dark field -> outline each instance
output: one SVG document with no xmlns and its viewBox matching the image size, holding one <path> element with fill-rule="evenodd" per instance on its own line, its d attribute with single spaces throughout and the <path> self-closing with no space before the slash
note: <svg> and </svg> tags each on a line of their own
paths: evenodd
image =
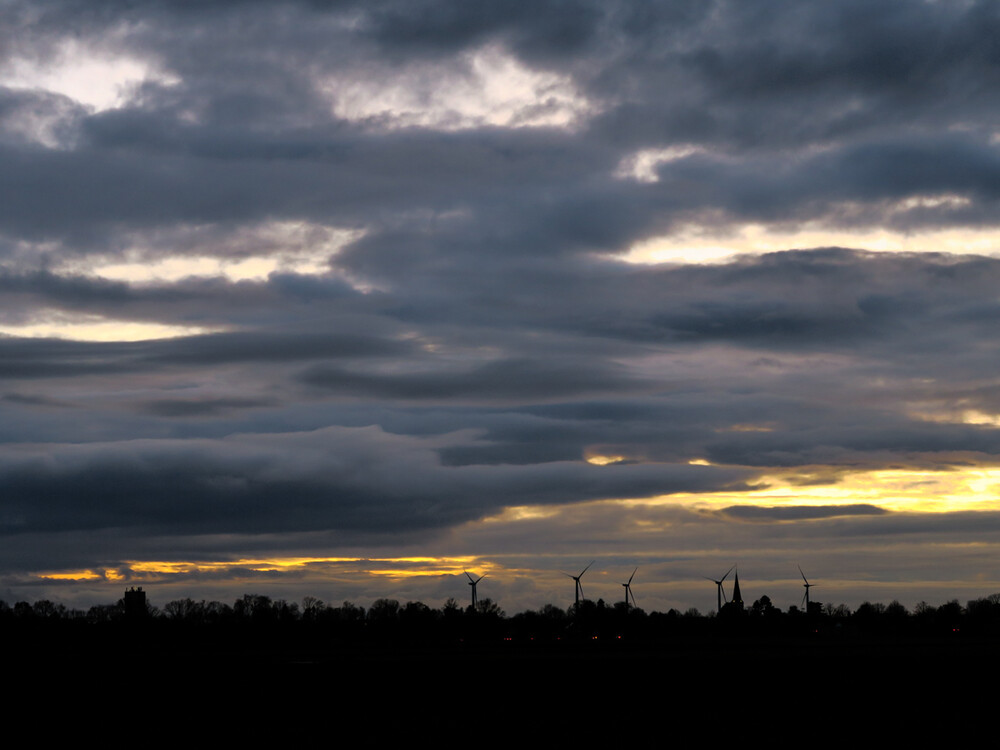
<svg viewBox="0 0 1000 750">
<path fill-rule="evenodd" d="M 83 717 L 107 710 L 127 724 L 204 723 L 213 730 L 251 735 L 284 727 L 294 734 L 343 733 L 358 740 L 381 735 L 400 740 L 415 733 L 457 740 L 465 734 L 550 741 L 629 738 L 629 742 L 705 741 L 713 744 L 728 735 L 794 744 L 807 737 L 829 742 L 945 736 L 992 715 L 994 679 L 1000 660 L 1000 641 L 991 638 L 879 639 L 830 638 L 778 640 L 738 638 L 692 638 L 657 644 L 603 643 L 406 645 L 402 644 L 360 644 L 302 648 L 279 642 L 150 643 L 133 633 L 117 642 L 10 644 L 7 675 L 22 687 L 15 701 L 26 706 L 41 698 L 61 716 Z"/>
</svg>

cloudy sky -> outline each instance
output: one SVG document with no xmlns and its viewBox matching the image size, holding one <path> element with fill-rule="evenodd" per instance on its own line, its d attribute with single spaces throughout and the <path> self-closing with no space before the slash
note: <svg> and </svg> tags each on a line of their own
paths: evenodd
<svg viewBox="0 0 1000 750">
<path fill-rule="evenodd" d="M 231 600 L 246 592 L 368 604 L 380 595 L 439 604 L 469 595 L 462 569 L 488 574 L 478 590 L 511 611 L 573 601 L 571 574 L 596 561 L 583 580 L 586 596 L 616 601 L 634 567 L 636 600 L 647 609 L 715 609 L 714 578 L 737 562 L 747 601 L 766 593 L 783 609 L 802 598 L 798 564 L 817 585 L 812 598 L 828 602 L 964 600 L 1000 591 L 1000 3 L 917 0 L 356 1 L 0 0 L 0 599 L 113 602 L 126 585 L 144 585 L 157 605 L 182 596 Z"/>
</svg>

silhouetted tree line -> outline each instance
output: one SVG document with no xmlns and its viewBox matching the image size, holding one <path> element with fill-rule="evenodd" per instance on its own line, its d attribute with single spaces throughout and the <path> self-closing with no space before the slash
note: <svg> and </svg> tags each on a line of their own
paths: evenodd
<svg viewBox="0 0 1000 750">
<path fill-rule="evenodd" d="M 639 608 L 585 600 L 565 610 L 550 604 L 508 617 L 492 599 L 481 599 L 476 609 L 461 606 L 452 598 L 437 610 L 419 601 L 401 602 L 387 598 L 378 599 L 367 609 L 347 601 L 335 606 L 310 596 L 297 603 L 257 594 L 245 594 L 231 604 L 186 598 L 170 601 L 160 609 L 148 604 L 144 614 L 128 613 L 122 600 L 110 605 L 96 605 L 84 611 L 46 600 L 8 604 L 0 600 L 0 625 L 4 630 L 38 634 L 72 631 L 84 633 L 130 628 L 174 638 L 190 637 L 225 644 L 280 642 L 300 644 L 304 647 L 356 642 L 444 643 L 505 641 L 550 643 L 558 641 L 655 641 L 682 636 L 737 634 L 772 636 L 834 635 L 889 636 L 1000 635 L 1000 593 L 967 602 L 964 608 L 956 599 L 936 607 L 921 601 L 911 612 L 897 600 L 887 604 L 866 602 L 854 609 L 811 601 L 807 612 L 793 605 L 783 612 L 766 595 L 744 608 L 727 604 L 720 613 L 704 616 L 695 609 L 646 612 Z"/>
</svg>

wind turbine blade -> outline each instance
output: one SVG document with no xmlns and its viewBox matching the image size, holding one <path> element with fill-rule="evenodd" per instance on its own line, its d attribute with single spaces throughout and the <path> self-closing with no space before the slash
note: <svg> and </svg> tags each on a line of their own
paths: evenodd
<svg viewBox="0 0 1000 750">
<path fill-rule="evenodd" d="M 637 566 L 628 580 L 629 585 L 632 581 L 636 572 L 637 572 Z"/>
<path fill-rule="evenodd" d="M 721 581 L 724 581 L 733 570 L 736 566 L 735 565 L 731 567 L 721 579 Z"/>
<path fill-rule="evenodd" d="M 585 567 L 581 572 L 579 577 L 582 577 L 585 572 L 593 565 L 595 561 L 593 561 Z"/>
<path fill-rule="evenodd" d="M 485 574 L 476 579 L 475 583 L 477 583 L 487 576 Z"/>
<path fill-rule="evenodd" d="M 474 580 L 473 579 L 472 576 L 467 572 L 469 571 L 463 571 L 468 578 L 469 578 L 470 582 Z"/>
<path fill-rule="evenodd" d="M 802 570 L 800 566 L 797 566 L 804 581 L 808 586 L 808 582 L 809 583 Z"/>
</svg>

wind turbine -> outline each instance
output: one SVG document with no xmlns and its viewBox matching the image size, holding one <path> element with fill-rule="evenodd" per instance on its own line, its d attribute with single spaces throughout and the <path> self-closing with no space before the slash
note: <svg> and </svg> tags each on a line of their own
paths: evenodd
<svg viewBox="0 0 1000 750">
<path fill-rule="evenodd" d="M 804 574 L 800 566 L 797 566 L 804 581 L 803 585 L 805 589 L 803 600 L 805 606 L 805 610 L 808 615 L 809 603 L 809 589 L 816 584 L 809 583 Z"/>
<path fill-rule="evenodd" d="M 583 569 L 579 575 L 573 577 L 571 574 L 563 573 L 575 581 L 575 605 L 578 605 L 583 594 L 581 580 L 580 580 L 586 571 L 593 565 L 594 561 L 589 564 Z"/>
<path fill-rule="evenodd" d="M 625 610 L 628 611 L 629 603 L 629 599 L 631 596 L 632 605 L 636 607 L 634 596 L 631 590 L 631 583 L 637 570 L 636 567 L 632 574 L 626 583 L 621 584 L 625 589 Z"/>
<path fill-rule="evenodd" d="M 476 587 L 479 581 L 487 575 L 485 574 L 475 579 L 466 571 L 464 571 L 469 580 L 469 584 L 471 587 L 471 598 L 473 611 L 476 610 L 478 602 L 477 591 Z"/>
<path fill-rule="evenodd" d="M 734 564 L 721 579 L 716 580 L 709 577 L 705 577 L 706 579 L 714 582 L 717 586 L 717 612 L 721 613 L 722 606 L 725 596 L 722 584 L 735 567 Z"/>
</svg>

